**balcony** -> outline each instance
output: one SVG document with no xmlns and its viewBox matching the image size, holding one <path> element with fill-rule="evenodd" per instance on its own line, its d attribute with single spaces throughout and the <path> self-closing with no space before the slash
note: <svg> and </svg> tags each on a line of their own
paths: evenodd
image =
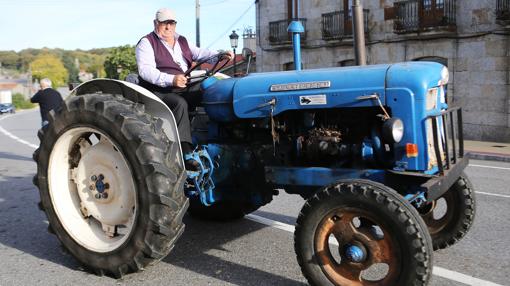
<svg viewBox="0 0 510 286">
<path fill-rule="evenodd" d="M 352 14 L 351 10 L 337 11 L 329 13 L 322 14 L 322 36 L 323 40 L 340 40 L 344 38 L 352 38 Z M 365 33 L 368 33 L 368 20 L 369 10 L 364 9 L 363 11 L 364 27 Z"/>
<path fill-rule="evenodd" d="M 406 1 L 394 2 L 394 11 L 395 15 L 394 28 L 394 32 L 399 34 L 402 33 L 423 32 L 430 31 L 456 31 L 456 0 L 410 0 Z"/>
<path fill-rule="evenodd" d="M 292 42 L 292 33 L 287 32 L 287 29 L 292 20 L 292 19 L 283 20 L 270 22 L 269 23 L 269 40 L 270 44 L 275 45 L 279 45 L 288 44 Z M 306 40 L 306 19 L 304 18 L 297 19 L 301 22 L 305 29 L 305 33 L 301 33 L 301 40 Z"/>
<path fill-rule="evenodd" d="M 510 0 L 497 0 L 496 7 L 496 19 L 499 21 L 506 21 L 506 22 L 510 21 Z"/>
</svg>

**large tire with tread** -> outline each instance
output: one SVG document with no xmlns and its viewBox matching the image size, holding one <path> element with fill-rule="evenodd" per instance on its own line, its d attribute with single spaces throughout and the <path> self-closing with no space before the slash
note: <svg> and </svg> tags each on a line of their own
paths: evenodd
<svg viewBox="0 0 510 286">
<path fill-rule="evenodd" d="M 425 224 L 416 209 L 395 191 L 384 185 L 366 180 L 342 180 L 321 190 L 307 200 L 298 217 L 295 232 L 295 248 L 298 262 L 304 275 L 311 285 L 378 285 L 382 286 L 399 285 L 427 285 L 432 271 L 432 243 Z M 370 272 L 371 277 L 366 277 L 366 272 Z"/>
<path fill-rule="evenodd" d="M 450 247 L 462 239 L 467 233 L 471 227 L 475 218 L 476 208 L 476 203 L 474 191 L 471 183 L 465 174 L 462 174 L 460 178 L 455 182 L 449 190 L 431 204 L 419 210 L 424 220 L 428 227 L 433 243 L 434 250 L 443 249 Z M 440 202 L 444 202 L 442 208 L 437 207 Z"/>
<path fill-rule="evenodd" d="M 33 157 L 37 164 L 37 173 L 33 180 L 39 189 L 41 200 L 39 206 L 47 215 L 49 226 L 66 249 L 89 270 L 99 275 L 108 275 L 118 278 L 127 273 L 139 271 L 165 257 L 171 250 L 184 229 L 182 218 L 189 206 L 183 192 L 185 173 L 180 153 L 179 142 L 171 142 L 163 132 L 161 120 L 145 115 L 143 105 L 131 102 L 120 96 L 104 94 L 89 94 L 68 98 L 56 112 L 50 112 L 49 124 L 39 131 L 40 146 L 34 153 Z"/>
</svg>

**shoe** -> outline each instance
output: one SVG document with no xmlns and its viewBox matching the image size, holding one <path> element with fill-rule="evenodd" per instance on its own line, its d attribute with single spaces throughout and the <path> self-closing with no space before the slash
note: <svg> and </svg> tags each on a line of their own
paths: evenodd
<svg viewBox="0 0 510 286">
<path fill-rule="evenodd" d="M 199 172 L 201 168 L 200 169 L 200 165 L 196 160 L 190 159 L 189 160 L 185 160 L 185 167 L 186 171 L 188 171 Z"/>
</svg>

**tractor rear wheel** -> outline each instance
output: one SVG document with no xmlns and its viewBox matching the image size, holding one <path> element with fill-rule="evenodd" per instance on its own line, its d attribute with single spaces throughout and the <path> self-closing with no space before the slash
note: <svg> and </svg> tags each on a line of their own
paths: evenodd
<svg viewBox="0 0 510 286">
<path fill-rule="evenodd" d="M 40 147 L 33 155 L 38 167 L 34 182 L 39 188 L 41 199 L 40 206 L 46 213 L 51 229 L 68 251 L 90 270 L 100 275 L 104 274 L 119 278 L 124 274 L 137 271 L 165 257 L 171 250 L 184 229 L 182 218 L 189 204 L 183 193 L 185 174 L 180 153 L 179 142 L 171 142 L 161 128 L 162 122 L 144 114 L 143 105 L 136 104 L 119 96 L 100 94 L 69 97 L 56 112 L 50 112 L 49 123 L 39 131 Z"/>
<path fill-rule="evenodd" d="M 462 239 L 469 230 L 473 223 L 476 211 L 475 194 L 471 183 L 465 174 L 462 174 L 460 178 L 453 184 L 451 188 L 435 201 L 419 210 L 432 238 L 434 250 L 448 248 Z"/>
<path fill-rule="evenodd" d="M 425 224 L 416 209 L 395 191 L 381 184 L 365 180 L 342 180 L 323 189 L 307 200 L 298 217 L 295 233 L 295 249 L 298 261 L 304 275 L 311 285 L 345 285 L 354 286 L 377 285 L 381 286 L 400 285 L 427 285 L 432 271 L 432 243 Z"/>
</svg>

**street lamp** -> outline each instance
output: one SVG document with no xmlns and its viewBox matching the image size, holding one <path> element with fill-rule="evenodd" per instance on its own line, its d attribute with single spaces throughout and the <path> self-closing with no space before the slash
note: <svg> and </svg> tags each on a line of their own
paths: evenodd
<svg viewBox="0 0 510 286">
<path fill-rule="evenodd" d="M 229 36 L 230 40 L 230 43 L 233 50 L 234 56 L 234 69 L 233 74 L 235 78 L 236 72 L 236 49 L 238 46 L 238 41 L 239 35 L 234 31 L 231 32 L 233 33 Z"/>
</svg>

